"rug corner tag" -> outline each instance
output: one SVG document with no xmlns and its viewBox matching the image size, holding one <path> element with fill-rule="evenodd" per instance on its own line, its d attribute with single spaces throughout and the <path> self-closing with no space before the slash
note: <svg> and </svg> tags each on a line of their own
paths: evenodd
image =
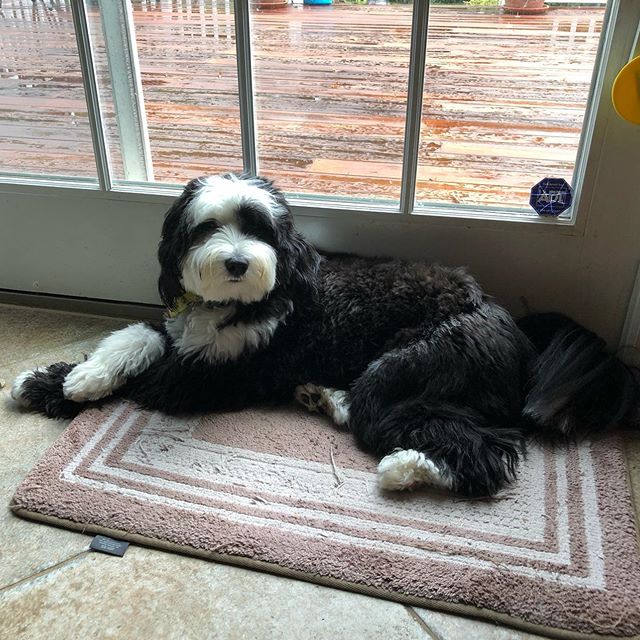
<svg viewBox="0 0 640 640">
<path fill-rule="evenodd" d="M 114 539 L 103 535 L 96 535 L 90 543 L 90 549 L 100 552 L 121 557 L 124 555 L 128 548 L 130 543 L 123 540 Z"/>
</svg>

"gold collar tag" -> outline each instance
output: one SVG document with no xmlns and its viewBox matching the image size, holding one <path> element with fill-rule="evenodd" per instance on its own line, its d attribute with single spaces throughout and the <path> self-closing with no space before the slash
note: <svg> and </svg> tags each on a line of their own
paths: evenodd
<svg viewBox="0 0 640 640">
<path fill-rule="evenodd" d="M 176 317 L 184 312 L 195 303 L 202 302 L 202 297 L 192 292 L 187 292 L 176 300 L 174 305 L 168 312 L 169 317 L 173 318 Z"/>
</svg>

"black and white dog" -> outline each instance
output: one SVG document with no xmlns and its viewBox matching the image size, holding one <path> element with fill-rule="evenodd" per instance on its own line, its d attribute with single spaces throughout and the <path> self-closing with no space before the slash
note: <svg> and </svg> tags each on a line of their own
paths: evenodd
<svg viewBox="0 0 640 640">
<path fill-rule="evenodd" d="M 294 397 L 311 411 L 325 412 L 336 424 L 349 429 L 363 447 L 382 457 L 379 468 L 380 487 L 400 490 L 426 484 L 473 496 L 492 495 L 512 478 L 527 436 L 541 434 L 569 436 L 622 423 L 637 425 L 640 391 L 633 372 L 604 351 L 603 341 L 563 316 L 548 314 L 524 318 L 519 328 L 507 312 L 484 295 L 476 281 L 463 270 L 393 259 L 368 259 L 344 255 L 320 255 L 296 232 L 285 196 L 264 178 L 229 175 L 192 180 L 166 215 L 159 249 L 161 298 L 172 311 L 161 328 L 139 323 L 108 335 L 86 361 L 75 365 L 59 363 L 19 375 L 11 394 L 21 404 L 54 417 L 71 417 L 89 402 L 117 394 L 143 406 L 172 414 L 239 408 L 266 402 L 286 402 Z"/>
</svg>

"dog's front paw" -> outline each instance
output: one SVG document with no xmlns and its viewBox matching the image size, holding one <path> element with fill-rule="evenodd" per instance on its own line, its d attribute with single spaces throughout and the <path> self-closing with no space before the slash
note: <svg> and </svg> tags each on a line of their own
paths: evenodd
<svg viewBox="0 0 640 640">
<path fill-rule="evenodd" d="M 43 367 L 39 367 L 34 370 L 28 370 L 21 373 L 15 378 L 11 388 L 10 395 L 13 400 L 20 406 L 27 408 L 32 406 L 28 391 L 28 382 L 34 380 L 37 372 L 43 373 L 47 370 Z"/>
<path fill-rule="evenodd" d="M 63 394 L 66 399 L 78 402 L 96 401 L 110 395 L 119 384 L 117 377 L 110 373 L 107 367 L 91 359 L 77 365 L 67 376 L 64 380 L 63 385 Z"/>
<path fill-rule="evenodd" d="M 11 395 L 17 404 L 35 411 L 39 411 L 52 418 L 71 418 L 78 414 L 83 406 L 65 398 L 62 389 L 64 379 L 73 369 L 75 365 L 61 362 L 46 367 L 24 372 L 17 376 L 12 386 Z"/>
</svg>

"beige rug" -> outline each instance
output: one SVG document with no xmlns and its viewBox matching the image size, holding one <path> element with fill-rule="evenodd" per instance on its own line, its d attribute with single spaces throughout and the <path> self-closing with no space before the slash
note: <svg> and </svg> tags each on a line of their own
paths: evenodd
<svg viewBox="0 0 640 640">
<path fill-rule="evenodd" d="M 576 632 L 600 638 L 640 635 L 640 555 L 621 439 L 614 438 L 553 451 L 533 447 L 521 469 L 518 483 L 493 501 L 468 501 L 432 491 L 383 495 L 375 485 L 375 460 L 357 449 L 349 435 L 339 431 L 321 417 L 308 415 L 296 409 L 250 411 L 185 419 L 139 411 L 125 403 L 112 403 L 79 415 L 15 492 L 12 508 L 19 515 L 89 532 L 99 532 L 140 543 L 226 561 L 418 605 L 483 617 L 558 637 L 576 637 Z"/>
</svg>

